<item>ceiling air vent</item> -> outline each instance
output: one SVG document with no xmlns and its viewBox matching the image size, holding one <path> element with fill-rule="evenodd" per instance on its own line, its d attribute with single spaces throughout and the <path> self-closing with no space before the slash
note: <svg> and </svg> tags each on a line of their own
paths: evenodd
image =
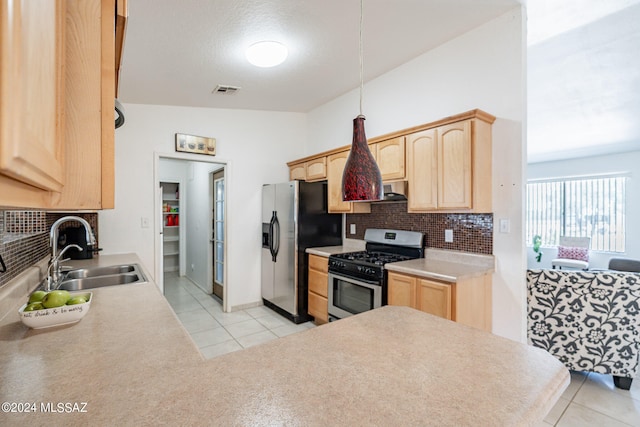
<svg viewBox="0 0 640 427">
<path fill-rule="evenodd" d="M 212 93 L 217 94 L 233 94 L 237 92 L 240 88 L 240 87 L 228 85 L 217 85 L 213 91 Z"/>
</svg>

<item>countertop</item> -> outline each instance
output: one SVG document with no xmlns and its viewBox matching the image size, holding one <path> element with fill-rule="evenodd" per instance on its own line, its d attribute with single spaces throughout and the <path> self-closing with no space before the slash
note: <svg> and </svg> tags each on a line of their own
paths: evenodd
<svg viewBox="0 0 640 427">
<path fill-rule="evenodd" d="M 353 239 L 344 242 L 343 245 L 334 246 L 316 247 L 307 248 L 306 251 L 307 253 L 316 255 L 324 257 L 328 257 L 335 254 L 351 252 L 360 251 L 365 249 L 365 242 Z"/>
<path fill-rule="evenodd" d="M 454 283 L 460 280 L 479 276 L 495 272 L 495 261 L 493 255 L 477 254 L 455 251 L 426 248 L 424 258 L 384 264 L 386 270 Z M 306 252 L 312 254 L 325 257 L 336 254 L 355 251 L 364 250 L 364 241 L 361 247 L 353 243 L 340 246 L 317 247 L 307 248 Z"/>
<path fill-rule="evenodd" d="M 0 323 L 0 392 L 3 402 L 35 403 L 35 413 L 0 413 L 0 425 L 155 425 L 164 424 L 345 426 L 360 425 L 510 425 L 530 425 L 544 418 L 569 383 L 569 372 L 554 358 L 542 350 L 407 308 L 387 306 L 214 359 L 204 360 L 153 282 L 95 289 L 90 310 L 79 323 L 43 330 L 30 330 L 20 322 L 16 307 Z M 59 413 L 42 413 L 42 404 L 58 409 Z M 99 262 L 108 263 L 108 257 L 101 256 Z M 134 261 L 129 257 L 116 263 Z"/>
<path fill-rule="evenodd" d="M 495 261 L 493 255 L 487 255 L 435 249 L 428 248 L 424 258 L 385 264 L 386 270 L 454 283 L 460 280 L 476 277 L 491 273 L 495 271 Z"/>
</svg>

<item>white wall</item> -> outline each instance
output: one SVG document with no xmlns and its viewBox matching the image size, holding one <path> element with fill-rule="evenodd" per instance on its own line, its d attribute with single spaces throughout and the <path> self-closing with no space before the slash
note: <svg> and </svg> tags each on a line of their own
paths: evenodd
<svg viewBox="0 0 640 427">
<path fill-rule="evenodd" d="M 228 217 L 227 252 L 228 256 L 227 301 L 233 307 L 260 302 L 261 208 L 261 184 L 288 181 L 286 161 L 303 157 L 306 138 L 306 118 L 305 114 L 126 104 L 126 124 L 116 132 L 115 162 L 116 166 L 115 209 L 99 212 L 100 241 L 105 253 L 137 252 L 149 272 L 154 272 L 154 226 L 141 228 L 141 218 L 146 217 L 155 223 L 154 204 L 154 152 L 175 154 L 174 133 L 182 133 L 217 138 L 217 159 L 227 164 L 226 175 L 228 193 L 227 210 L 233 214 Z M 191 155 L 196 160 L 204 156 Z"/>
<path fill-rule="evenodd" d="M 591 268 L 607 268 L 609 259 L 613 257 L 625 257 L 640 259 L 640 221 L 636 220 L 640 217 L 640 151 L 608 155 L 604 155 L 568 160 L 527 164 L 527 179 L 537 179 L 593 175 L 613 173 L 629 173 L 626 188 L 626 239 L 625 244 L 627 250 L 623 253 L 617 253 L 590 251 L 589 263 Z M 533 268 L 551 268 L 551 260 L 557 256 L 557 247 L 542 247 L 543 255 L 540 263 L 535 261 L 535 254 L 530 246 L 532 242 L 527 242 L 528 248 L 528 267 Z"/>
<path fill-rule="evenodd" d="M 510 219 L 511 232 L 507 234 L 494 233 L 494 254 L 497 259 L 497 270 L 494 276 L 493 317 L 493 332 L 519 341 L 525 341 L 525 326 L 526 300 L 524 275 L 526 264 L 524 245 L 523 217 L 524 159 L 525 148 L 523 123 L 525 119 L 524 21 L 521 8 L 512 11 L 421 56 L 366 84 L 364 90 L 364 113 L 367 118 L 366 133 L 369 138 L 432 121 L 476 108 L 484 110 L 498 117 L 493 126 L 493 197 L 494 225 L 502 218 Z M 353 91 L 309 113 L 309 143 L 306 154 L 311 154 L 351 143 L 352 119 L 359 113 L 358 91 Z"/>
</svg>

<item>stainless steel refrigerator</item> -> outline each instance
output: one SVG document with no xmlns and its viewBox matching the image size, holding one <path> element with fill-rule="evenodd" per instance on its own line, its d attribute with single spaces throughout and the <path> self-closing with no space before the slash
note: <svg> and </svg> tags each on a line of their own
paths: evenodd
<svg viewBox="0 0 640 427">
<path fill-rule="evenodd" d="M 262 296 L 264 304 L 296 323 L 301 323 L 311 319 L 307 312 L 308 302 L 308 255 L 304 251 L 309 247 L 342 245 L 342 214 L 328 214 L 327 182 L 306 183 L 299 180 L 278 184 L 267 184 L 262 187 L 262 247 L 261 262 L 262 266 L 261 281 Z"/>
</svg>

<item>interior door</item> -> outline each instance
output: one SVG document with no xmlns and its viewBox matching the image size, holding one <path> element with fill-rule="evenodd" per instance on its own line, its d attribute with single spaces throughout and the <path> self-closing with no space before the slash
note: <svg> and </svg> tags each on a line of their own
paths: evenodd
<svg viewBox="0 0 640 427">
<path fill-rule="evenodd" d="M 155 258 L 156 262 L 155 269 L 155 277 L 154 279 L 161 292 L 164 293 L 164 283 L 163 278 L 164 274 L 163 251 L 163 229 L 164 223 L 162 207 L 162 188 L 159 182 L 156 189 L 155 206 L 155 235 L 158 240 L 155 246 L 156 250 Z"/>
<path fill-rule="evenodd" d="M 224 248 L 225 244 L 224 227 L 225 218 L 224 217 L 224 202 L 225 204 L 224 193 L 225 180 L 222 173 L 214 173 L 213 198 L 213 225 L 212 229 L 213 259 L 213 293 L 221 299 L 223 299 L 224 279 Z"/>
</svg>

